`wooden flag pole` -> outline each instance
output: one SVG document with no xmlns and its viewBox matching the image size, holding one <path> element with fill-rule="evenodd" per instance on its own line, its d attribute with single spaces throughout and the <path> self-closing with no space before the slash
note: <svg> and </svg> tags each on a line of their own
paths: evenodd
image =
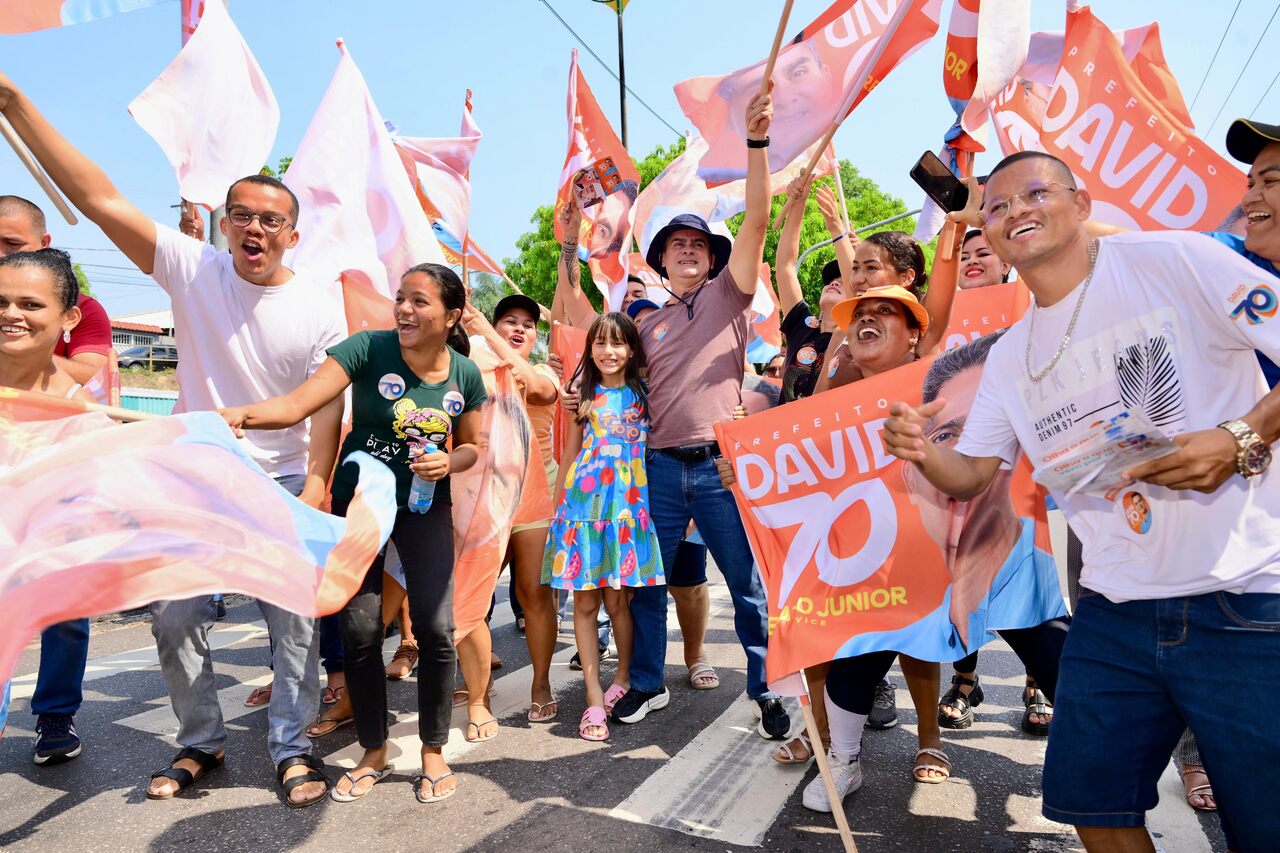
<svg viewBox="0 0 1280 853">
<path fill-rule="evenodd" d="M 823 137 L 806 167 L 799 177 L 801 185 L 808 181 L 810 176 L 823 156 L 835 133 L 840 125 L 840 121 L 835 121 Z M 771 230 L 778 230 L 789 211 L 792 203 L 792 197 L 788 194 L 783 206 L 770 226 Z"/>
<path fill-rule="evenodd" d="M 899 26 L 913 4 L 904 0 L 898 7 L 879 39 L 871 55 L 863 66 L 855 86 L 850 88 L 846 99 L 837 112 L 835 120 L 800 178 L 801 182 L 806 182 L 809 178 L 842 121 L 850 114 L 857 99 L 857 93 L 861 92 L 871 78 L 872 73 L 891 42 Z M 776 230 L 790 207 L 791 201 L 790 196 L 770 227 Z"/>
<path fill-rule="evenodd" d="M 847 204 L 847 199 L 843 188 L 840 165 L 832 147 L 832 158 L 834 165 L 834 182 L 839 202 L 839 209 L 842 219 L 843 230 L 847 233 L 851 231 L 851 224 Z"/>
<path fill-rule="evenodd" d="M 784 36 L 786 27 L 791 13 L 794 0 L 786 0 L 782 11 L 771 50 L 766 64 L 759 91 L 762 95 L 767 91 L 768 83 L 771 78 Z"/>
<path fill-rule="evenodd" d="M 6 117 L 0 114 L 0 131 L 32 176 L 39 184 L 69 225 L 78 225 L 78 219 L 67 202 L 14 129 Z"/>
<path fill-rule="evenodd" d="M 123 422 L 135 422 L 153 419 L 163 416 L 154 413 L 150 413 L 114 406 L 95 403 L 81 402 L 87 412 L 96 412 L 105 414 L 115 420 Z"/>
<path fill-rule="evenodd" d="M 801 709 L 819 772 L 824 784 L 835 821 L 846 853 L 857 853 L 857 849 L 842 802 L 838 795 L 828 759 L 819 728 L 811 706 L 808 694 L 808 683 L 805 679 L 805 694 L 799 697 Z"/>
</svg>

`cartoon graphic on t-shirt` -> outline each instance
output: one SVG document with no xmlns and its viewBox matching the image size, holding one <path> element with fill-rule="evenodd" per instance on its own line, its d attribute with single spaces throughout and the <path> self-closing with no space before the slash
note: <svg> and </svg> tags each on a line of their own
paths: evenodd
<svg viewBox="0 0 1280 853">
<path fill-rule="evenodd" d="M 1163 428 L 1185 420 L 1186 412 L 1175 360 L 1169 340 L 1163 335 L 1155 335 L 1142 342 L 1125 347 L 1117 353 L 1115 359 L 1117 380 L 1124 405 L 1131 411 L 1140 413 L 1150 422 Z"/>
<path fill-rule="evenodd" d="M 404 398 L 398 401 L 393 408 L 395 418 L 392 424 L 393 431 L 398 438 L 419 444 L 427 440 L 438 446 L 443 445 L 450 435 L 452 427 L 452 420 L 446 412 L 433 408 L 417 408 L 411 399 Z"/>
</svg>

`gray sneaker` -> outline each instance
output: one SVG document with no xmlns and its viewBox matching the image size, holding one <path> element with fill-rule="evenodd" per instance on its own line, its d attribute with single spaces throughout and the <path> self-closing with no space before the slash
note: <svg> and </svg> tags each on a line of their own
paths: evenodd
<svg viewBox="0 0 1280 853">
<path fill-rule="evenodd" d="M 897 715 L 895 689 L 886 679 L 882 679 L 875 689 L 875 695 L 872 708 L 867 722 L 867 726 L 874 729 L 888 729 L 897 725 Z"/>
</svg>

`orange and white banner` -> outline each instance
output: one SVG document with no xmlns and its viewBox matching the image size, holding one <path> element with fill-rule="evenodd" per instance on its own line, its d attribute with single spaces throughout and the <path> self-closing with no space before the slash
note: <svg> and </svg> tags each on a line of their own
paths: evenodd
<svg viewBox="0 0 1280 853">
<path fill-rule="evenodd" d="M 552 324 L 549 346 L 551 351 L 559 357 L 562 365 L 564 381 L 568 382 L 574 374 L 585 353 L 586 345 L 586 330 L 556 322 Z M 571 415 L 561 404 L 557 403 L 553 437 L 553 446 L 556 463 L 560 463 L 569 428 L 578 428 Z"/>
<path fill-rule="evenodd" d="M 774 70 L 774 116 L 770 131 L 769 163 L 771 172 L 781 170 L 824 136 L 833 122 L 842 121 L 889 72 L 932 37 L 938 28 L 942 0 L 837 0 L 779 51 Z M 709 183 L 723 183 L 746 177 L 745 114 L 747 105 L 761 87 L 765 60 L 725 75 L 690 78 L 673 87 L 682 111 L 707 141 L 710 149 L 700 160 L 698 174 Z M 867 68 L 886 38 L 874 66 Z"/>
<path fill-rule="evenodd" d="M 1145 28 L 1131 64 L 1118 37 L 1086 8 L 1069 14 L 1064 46 L 1051 90 L 1024 79 L 1008 87 L 992 109 L 1002 151 L 1043 150 L 1063 160 L 1093 197 L 1093 218 L 1132 230 L 1185 229 L 1206 231 L 1219 230 L 1245 191 L 1244 173 L 1197 138 L 1188 128 L 1189 121 L 1171 73 L 1164 64 L 1157 33 Z"/>
<path fill-rule="evenodd" d="M 575 174 L 608 159 L 616 170 L 617 186 L 602 202 L 584 209 L 579 244 L 580 258 L 586 262 L 606 304 L 617 311 L 625 294 L 627 275 L 627 261 L 631 253 L 632 211 L 639 190 L 640 176 L 632 160 L 595 99 L 577 62 L 577 51 L 573 50 L 571 60 L 567 99 L 568 147 L 560 178 L 553 218 L 556 239 L 563 243 L 564 237 L 560 213 L 569 201 Z"/>
<path fill-rule="evenodd" d="M 927 429 L 930 440 L 951 446 L 962 432 L 992 339 L 986 337 L 920 362 L 740 420 L 715 425 L 721 451 L 732 462 L 738 480 L 733 489 L 768 596 L 770 636 L 766 670 L 771 687 L 787 694 L 798 692 L 793 675 L 808 665 L 889 648 L 924 660 L 955 661 L 991 639 L 993 630 L 1033 626 L 1065 613 L 1054 560 L 1049 550 L 1043 493 L 1036 489 L 1025 462 L 999 472 L 988 491 L 967 502 L 955 502 L 887 452 L 881 435 L 891 402 L 945 399 L 946 404 Z"/>
</svg>

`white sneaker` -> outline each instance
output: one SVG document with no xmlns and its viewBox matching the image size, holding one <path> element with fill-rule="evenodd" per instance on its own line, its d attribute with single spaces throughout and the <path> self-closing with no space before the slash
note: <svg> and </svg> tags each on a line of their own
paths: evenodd
<svg viewBox="0 0 1280 853">
<path fill-rule="evenodd" d="M 829 750 L 828 759 L 837 792 L 841 801 L 849 794 L 859 789 L 863 781 L 861 766 L 858 757 L 838 754 Z M 805 788 L 802 797 L 802 803 L 807 809 L 827 813 L 833 812 L 822 776 L 818 774 Z"/>
</svg>

